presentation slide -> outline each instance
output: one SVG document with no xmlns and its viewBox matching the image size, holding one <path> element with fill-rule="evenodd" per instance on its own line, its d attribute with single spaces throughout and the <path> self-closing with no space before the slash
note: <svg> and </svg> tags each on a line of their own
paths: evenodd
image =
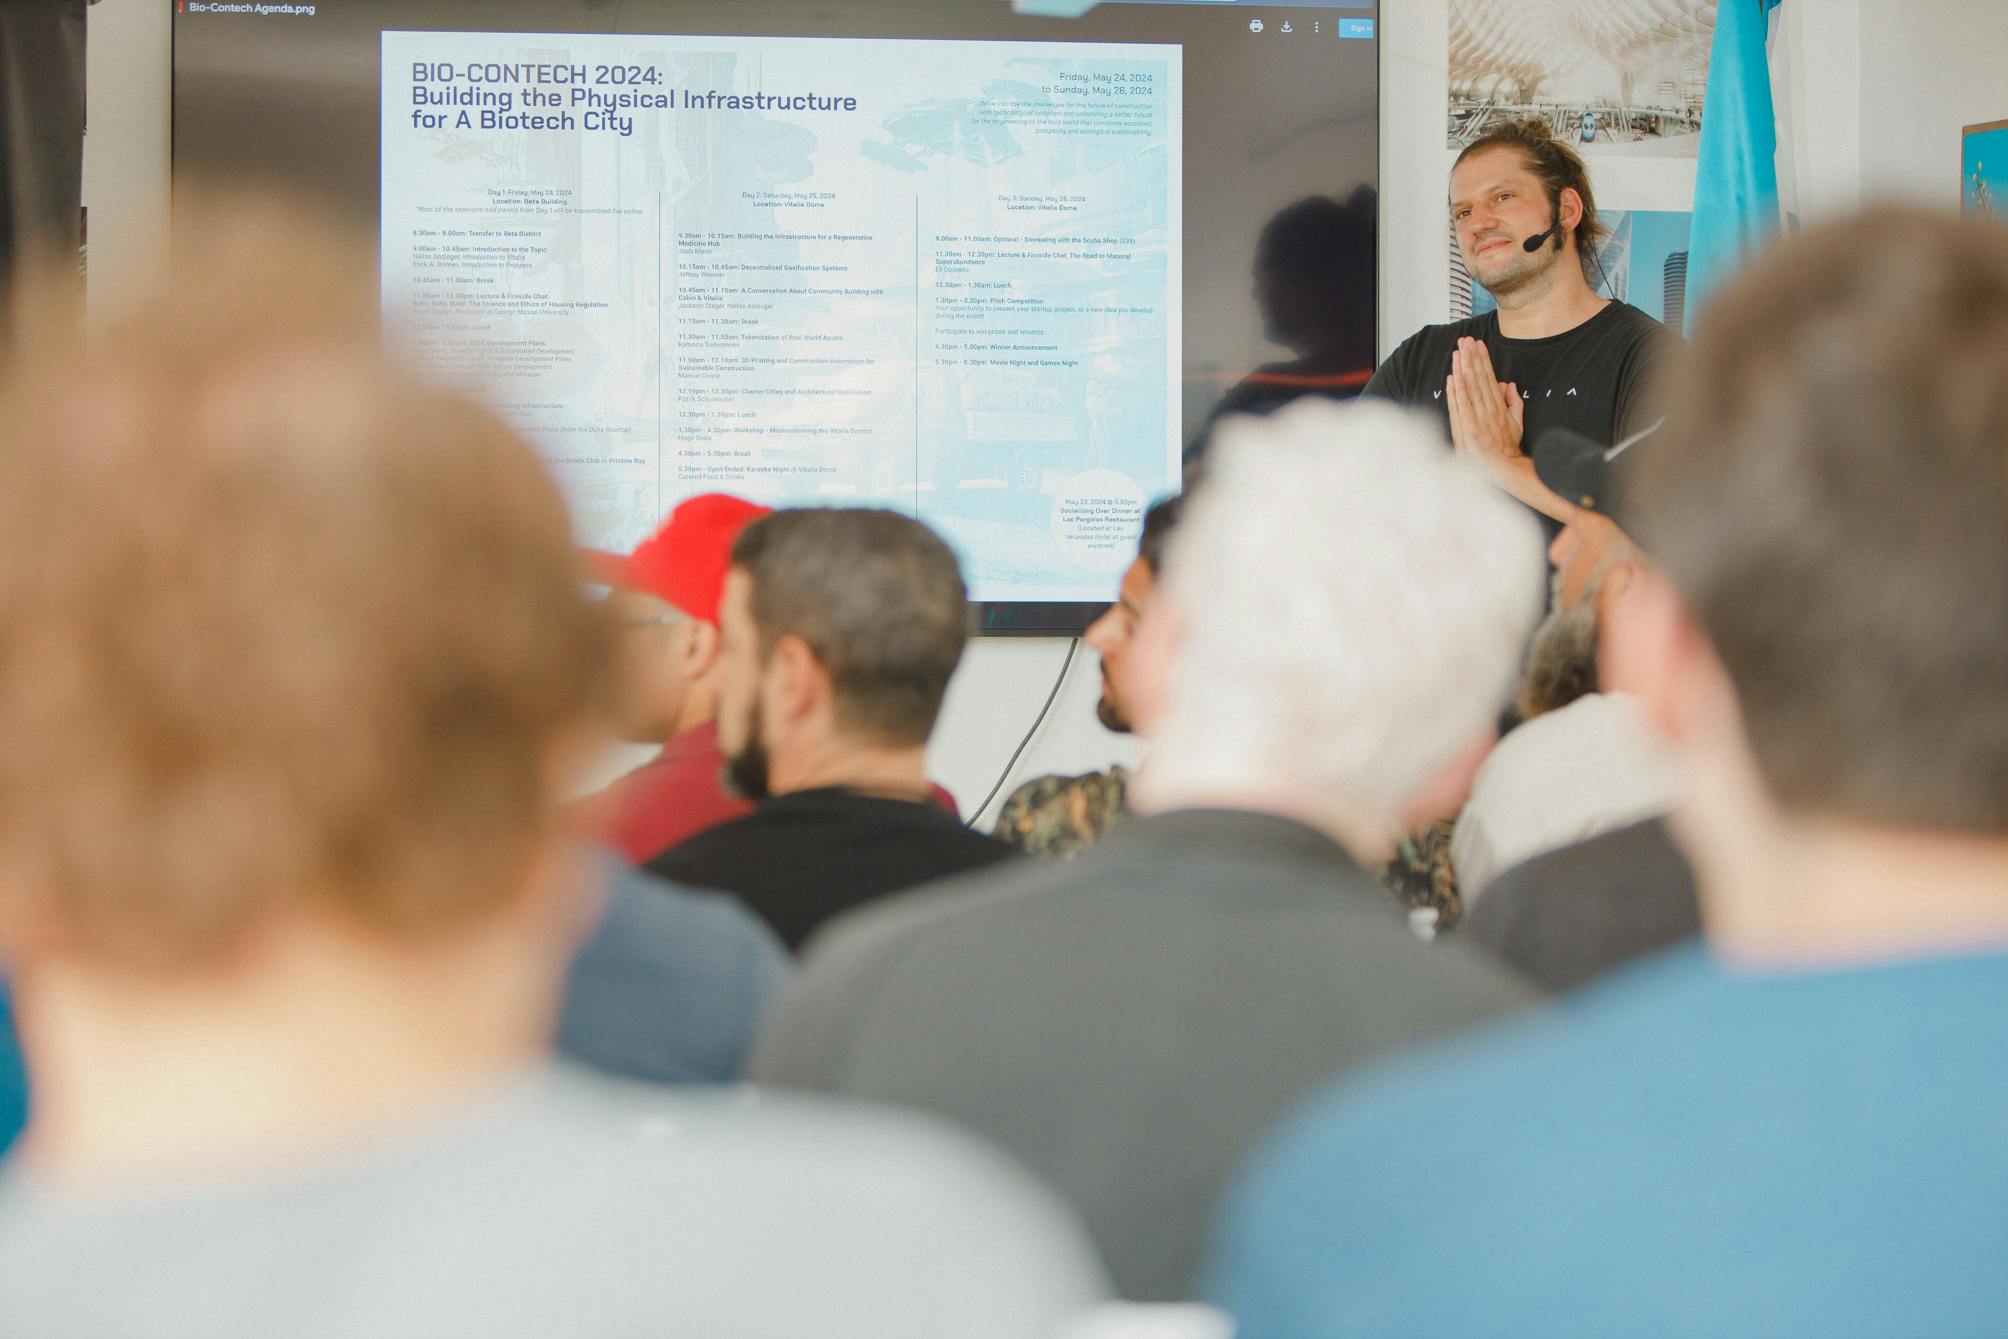
<svg viewBox="0 0 2008 1339">
<path fill-rule="evenodd" d="M 1181 436 L 1182 59 L 1178 44 L 813 37 L 733 37 L 384 31 L 381 38 L 380 248 L 386 325 L 435 372 L 486 394 L 545 452 L 573 502 L 582 544 L 627 548 L 684 496 L 721 489 L 778 505 L 880 505 L 918 515 L 958 548 L 975 601 L 1104 602 L 1132 555 L 1144 506 L 1176 487 Z"/>
</svg>

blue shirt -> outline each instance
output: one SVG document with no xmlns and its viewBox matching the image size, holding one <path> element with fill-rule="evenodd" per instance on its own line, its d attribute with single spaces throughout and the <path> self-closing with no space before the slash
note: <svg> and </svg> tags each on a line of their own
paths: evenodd
<svg viewBox="0 0 2008 1339">
<path fill-rule="evenodd" d="M 1927 959 L 1854 969 L 1744 976 L 1719 965 L 1698 945 L 1649 960 L 1534 1021 L 1498 1027 L 1328 1091 L 1302 1110 L 1245 1173 L 1216 1237 L 1209 1294 L 1241 1319 L 1240 1339 L 1330 1339 L 1358 1335 L 1890 1336 L 2008 1334 L 2008 953 Z"/>
<path fill-rule="evenodd" d="M 661 1082 L 721 1084 L 739 1079 L 767 1011 L 781 987 L 790 959 L 777 938 L 755 914 L 731 897 L 681 888 L 634 870 L 608 855 L 604 863 L 611 885 L 602 921 L 576 956 L 566 980 L 557 1044 L 562 1055 L 608 1073 Z"/>
<path fill-rule="evenodd" d="M 4 985 L 0 985 L 0 1155 L 4 1155 L 25 1124 L 27 1104 L 27 1082 L 11 1021 L 11 1011 Z"/>
</svg>

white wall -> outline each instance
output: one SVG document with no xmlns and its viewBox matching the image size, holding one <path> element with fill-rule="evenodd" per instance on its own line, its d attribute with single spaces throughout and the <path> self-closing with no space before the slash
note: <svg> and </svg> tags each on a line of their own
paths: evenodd
<svg viewBox="0 0 2008 1339">
<path fill-rule="evenodd" d="M 1447 320 L 1449 301 L 1447 175 L 1451 154 L 1445 149 L 1448 11 L 1446 0 L 1388 0 L 1379 9 L 1379 39 L 1381 46 L 1381 220 L 1379 244 L 1379 353 L 1384 356 L 1420 326 Z"/>
<path fill-rule="evenodd" d="M 1860 203 L 1861 53 L 1860 0 L 1812 0 L 1781 7 L 1772 46 L 1774 110 L 1778 116 L 1780 189 L 1787 206 L 1808 222 L 1858 209 Z"/>
<path fill-rule="evenodd" d="M 960 799 L 967 817 L 992 787 L 1050 691 L 1068 647 L 1065 639 L 985 639 L 974 643 L 950 689 L 948 701 L 929 754 L 933 775 Z M 1107 733 L 1094 718 L 1094 707 L 1099 695 L 1099 665 L 1095 653 L 1083 643 L 1049 716 L 1011 774 L 1016 780 L 1053 772 L 1079 772 L 1119 761 L 1132 766 L 1142 754 L 1134 738 Z"/>
<path fill-rule="evenodd" d="M 1954 209 L 1959 205 L 1960 127 L 2008 118 L 2008 81 L 2003 78 L 2004 58 L 2008 58 L 2008 4 L 2001 0 L 1859 0 L 1861 65 L 1860 72 L 1859 163 L 1863 203 L 1894 196 Z"/>
</svg>

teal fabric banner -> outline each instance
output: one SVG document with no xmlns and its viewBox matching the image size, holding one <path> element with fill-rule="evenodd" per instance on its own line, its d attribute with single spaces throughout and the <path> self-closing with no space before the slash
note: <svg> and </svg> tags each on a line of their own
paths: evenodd
<svg viewBox="0 0 2008 1339">
<path fill-rule="evenodd" d="M 1717 12 L 1705 98 L 1690 235 L 1686 309 L 1688 334 L 1709 293 L 1732 273 L 1746 252 L 1778 235 L 1780 225 L 1776 163 L 1776 132 L 1766 45 L 1768 15 L 1782 0 L 1722 0 Z"/>
</svg>

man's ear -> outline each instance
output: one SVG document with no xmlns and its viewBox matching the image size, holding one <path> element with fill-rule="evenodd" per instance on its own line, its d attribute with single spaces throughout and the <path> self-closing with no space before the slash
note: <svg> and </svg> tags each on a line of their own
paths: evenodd
<svg viewBox="0 0 2008 1339">
<path fill-rule="evenodd" d="M 1564 188 L 1558 195 L 1558 217 L 1566 230 L 1573 232 L 1582 221 L 1584 210 L 1580 194 L 1572 188 Z"/>
<path fill-rule="evenodd" d="M 1724 674 L 1709 641 L 1679 594 L 1664 576 L 1650 568 L 1629 565 L 1612 590 L 1609 578 L 1618 576 L 1617 569 L 1607 575 L 1607 588 L 1599 593 L 1599 679 L 1603 689 L 1630 694 L 1639 700 L 1652 727 L 1668 744 L 1678 746 L 1693 732 L 1698 703 L 1717 689 Z"/>
<path fill-rule="evenodd" d="M 1623 609 L 1635 581 L 1642 570 L 1642 564 L 1630 561 L 1619 561 L 1608 567 L 1599 580 L 1595 600 L 1595 616 L 1600 630 L 1611 626 L 1611 620 L 1623 617 Z"/>
<path fill-rule="evenodd" d="M 682 668 L 687 681 L 696 682 L 708 676 L 717 663 L 720 647 L 719 629 L 713 623 L 693 618 L 689 623 L 683 647 Z"/>
<path fill-rule="evenodd" d="M 771 711 L 779 719 L 794 723 L 814 715 L 831 701 L 833 690 L 827 673 L 803 639 L 793 633 L 777 638 L 765 677 L 767 691 L 773 695 L 763 703 L 763 709 Z"/>
</svg>

